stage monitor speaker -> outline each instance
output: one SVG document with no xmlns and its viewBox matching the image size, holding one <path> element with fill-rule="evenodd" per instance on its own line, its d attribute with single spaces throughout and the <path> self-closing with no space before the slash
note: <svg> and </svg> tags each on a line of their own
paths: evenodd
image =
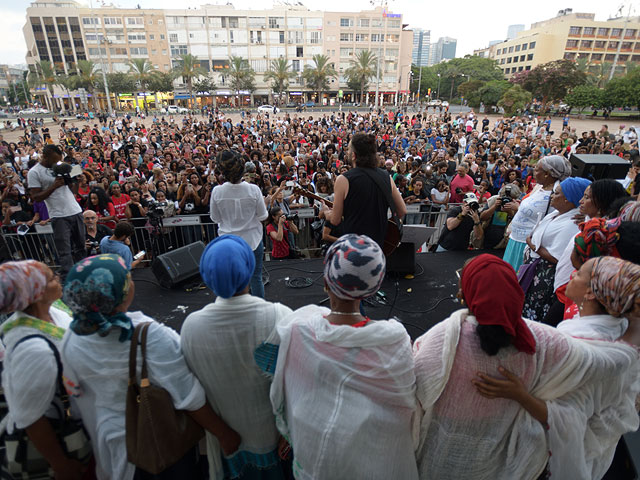
<svg viewBox="0 0 640 480">
<path fill-rule="evenodd" d="M 620 179 L 624 179 L 631 165 L 629 161 L 623 159 L 615 155 L 605 154 L 572 154 L 570 158 L 572 176 L 587 178 L 591 180 L 598 180 L 603 178 Z"/>
<path fill-rule="evenodd" d="M 199 275 L 199 262 L 205 248 L 205 244 L 201 241 L 193 243 L 158 256 L 152 263 L 152 271 L 158 281 L 163 287 L 170 288 L 184 281 Z"/>
<path fill-rule="evenodd" d="M 387 259 L 386 269 L 387 273 L 411 274 L 415 274 L 416 254 L 416 245 L 413 243 L 403 242 L 398 247 Z"/>
</svg>

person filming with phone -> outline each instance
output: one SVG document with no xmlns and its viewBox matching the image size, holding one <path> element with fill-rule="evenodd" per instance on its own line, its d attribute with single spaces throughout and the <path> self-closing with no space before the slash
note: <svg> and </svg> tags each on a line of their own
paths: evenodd
<svg viewBox="0 0 640 480">
<path fill-rule="evenodd" d="M 112 236 L 103 238 L 100 242 L 100 252 L 103 254 L 111 253 L 116 254 L 122 257 L 128 270 L 135 268 L 144 259 L 145 251 L 138 252 L 135 256 L 132 255 L 130 238 L 134 233 L 134 226 L 130 223 L 125 221 L 121 221 L 117 223 Z"/>
</svg>

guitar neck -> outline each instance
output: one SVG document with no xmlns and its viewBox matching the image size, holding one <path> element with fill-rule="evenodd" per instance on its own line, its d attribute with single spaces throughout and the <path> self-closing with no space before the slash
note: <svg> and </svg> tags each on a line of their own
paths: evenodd
<svg viewBox="0 0 640 480">
<path fill-rule="evenodd" d="M 326 200 L 319 196 L 307 190 L 299 188 L 294 188 L 294 193 L 304 196 L 308 198 L 316 200 L 322 203 L 325 203 L 329 208 L 333 208 L 333 203 L 327 200 Z"/>
</svg>

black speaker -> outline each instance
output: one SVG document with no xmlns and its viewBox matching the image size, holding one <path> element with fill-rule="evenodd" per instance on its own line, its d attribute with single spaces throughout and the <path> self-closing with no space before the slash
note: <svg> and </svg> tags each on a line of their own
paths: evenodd
<svg viewBox="0 0 640 480">
<path fill-rule="evenodd" d="M 416 261 L 415 257 L 416 253 L 416 247 L 414 243 L 406 243 L 402 242 L 396 249 L 387 259 L 386 270 L 389 273 L 410 274 L 414 274 Z"/>
<path fill-rule="evenodd" d="M 572 176 L 587 178 L 591 180 L 596 180 L 604 178 L 619 179 L 624 179 L 631 165 L 629 161 L 623 159 L 615 155 L 605 154 L 572 154 L 570 160 L 572 172 Z"/>
<path fill-rule="evenodd" d="M 170 288 L 179 283 L 199 275 L 199 262 L 205 248 L 204 244 L 201 240 L 158 256 L 152 263 L 152 271 L 158 281 L 163 287 Z"/>
</svg>

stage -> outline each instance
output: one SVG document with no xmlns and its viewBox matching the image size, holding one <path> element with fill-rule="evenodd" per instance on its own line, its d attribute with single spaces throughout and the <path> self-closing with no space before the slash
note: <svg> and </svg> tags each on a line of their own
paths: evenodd
<svg viewBox="0 0 640 480">
<path fill-rule="evenodd" d="M 485 252 L 475 251 L 427 253 L 416 255 L 416 272 L 412 278 L 391 273 L 387 274 L 378 295 L 365 303 L 365 312 L 371 319 L 385 319 L 395 317 L 404 324 L 411 337 L 415 338 L 462 306 L 455 298 L 458 288 L 458 282 L 455 271 L 463 266 L 467 259 Z M 179 331 L 184 320 L 188 314 L 215 300 L 215 295 L 203 285 L 199 277 L 171 290 L 159 286 L 150 268 L 133 270 L 133 277 L 136 284 L 136 296 L 130 310 L 140 310 L 149 316 Z M 265 261 L 263 275 L 266 282 L 265 295 L 267 300 L 282 303 L 294 309 L 313 303 L 328 305 L 327 296 L 323 289 L 322 268 L 322 259 Z M 503 252 L 494 250 L 497 255 Z"/>
</svg>

